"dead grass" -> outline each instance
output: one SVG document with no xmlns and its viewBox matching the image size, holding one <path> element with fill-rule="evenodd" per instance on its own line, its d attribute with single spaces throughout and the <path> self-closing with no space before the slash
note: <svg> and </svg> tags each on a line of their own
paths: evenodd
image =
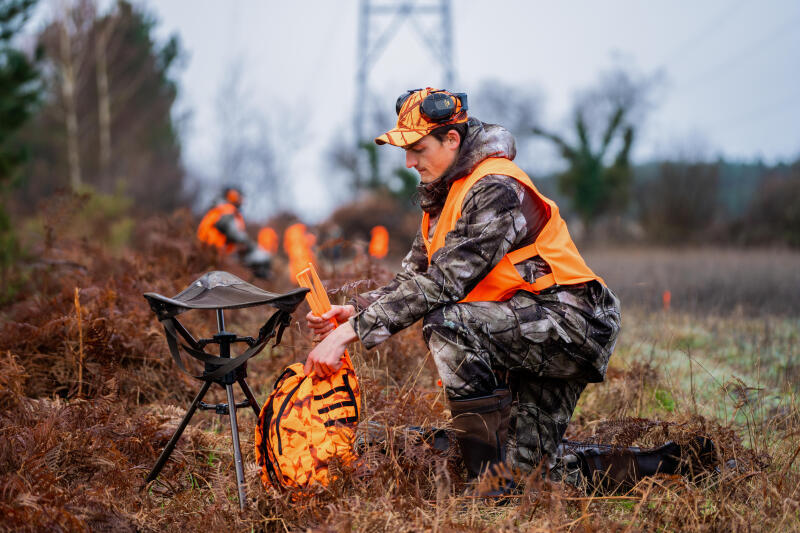
<svg viewBox="0 0 800 533">
<path fill-rule="evenodd" d="M 800 254 L 795 250 L 775 248 L 631 248 L 589 249 L 584 254 L 591 267 L 607 281 L 628 308 L 633 307 L 649 311 L 661 310 L 663 292 L 669 290 L 672 296 L 671 306 L 673 310 L 698 314 L 702 316 L 740 314 L 748 316 L 779 315 L 795 317 L 800 316 Z"/>
<path fill-rule="evenodd" d="M 660 476 L 642 481 L 627 493 L 589 494 L 533 476 L 528 481 L 526 491 L 508 505 L 495 506 L 465 496 L 459 459 L 403 437 L 406 425 L 447 425 L 447 416 L 434 367 L 416 326 L 403 332 L 372 352 L 352 351 L 364 393 L 364 429 L 373 421 L 388 428 L 386 448 L 369 448 L 355 465 L 343 469 L 333 485 L 299 499 L 262 489 L 252 456 L 254 416 L 242 410 L 239 418 L 250 500 L 247 512 L 238 513 L 228 421 L 211 413 L 197 413 L 158 481 L 142 492 L 141 484 L 199 386 L 173 367 L 160 331 L 141 294 L 151 290 L 172 295 L 208 269 L 223 268 L 246 278 L 248 274 L 191 244 L 192 220 L 180 213 L 169 219 L 145 221 L 137 230 L 136 246 L 114 257 L 84 241 L 56 238 L 34 250 L 24 295 L 3 309 L 0 331 L 0 530 L 125 531 L 296 531 L 787 531 L 800 530 L 800 436 L 796 403 L 798 314 L 795 307 L 778 304 L 770 314 L 760 305 L 746 312 L 709 312 L 732 297 L 716 293 L 715 305 L 684 310 L 672 279 L 700 287 L 705 279 L 732 280 L 729 287 L 715 286 L 720 293 L 733 292 L 760 263 L 732 264 L 743 256 L 732 251 L 721 260 L 660 252 L 626 251 L 615 258 L 626 266 L 615 270 L 611 252 L 588 259 L 624 299 L 624 330 L 606 382 L 588 387 L 566 436 L 611 443 L 649 445 L 705 433 L 718 443 L 722 459 L 736 459 L 736 467 L 692 481 L 676 476 Z M 280 368 L 306 355 L 311 340 L 297 323 L 287 333 L 281 348 L 255 358 L 247 377 L 262 402 Z M 349 290 L 364 290 L 366 278 L 385 282 L 390 272 L 364 259 L 325 273 L 330 286 L 349 284 Z M 798 255 L 779 255 L 765 276 L 772 291 L 795 279 Z M 230 327 L 250 332 L 265 319 L 256 312 L 239 311 L 229 316 Z M 660 312 L 661 274 L 673 291 L 673 310 Z M 646 289 L 639 284 L 646 271 L 665 262 Z M 713 263 L 714 275 L 703 277 L 694 266 Z M 283 290 L 287 281 L 280 276 L 266 288 Z M 191 326 L 210 327 L 203 316 L 196 316 Z M 655 305 L 643 296 L 656 291 Z M 74 294 L 79 289 L 79 315 Z"/>
</svg>

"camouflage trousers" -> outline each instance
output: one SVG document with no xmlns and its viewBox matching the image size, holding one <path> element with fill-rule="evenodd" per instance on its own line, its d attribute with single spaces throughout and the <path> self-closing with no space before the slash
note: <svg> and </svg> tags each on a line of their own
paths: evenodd
<svg viewBox="0 0 800 533">
<path fill-rule="evenodd" d="M 476 302 L 448 304 L 425 316 L 422 333 L 436 364 L 449 399 L 465 399 L 491 394 L 496 388 L 509 387 L 514 399 L 507 456 L 512 464 L 526 471 L 536 467 L 544 457 L 554 457 L 578 400 L 587 383 L 602 381 L 620 329 L 619 301 L 611 291 L 597 282 L 571 287 L 562 287 L 536 294 L 521 291 L 506 302 Z"/>
</svg>

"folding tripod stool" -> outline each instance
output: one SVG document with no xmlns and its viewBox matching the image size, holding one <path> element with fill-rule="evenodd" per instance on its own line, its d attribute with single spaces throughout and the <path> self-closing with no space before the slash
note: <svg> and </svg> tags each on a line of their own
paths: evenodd
<svg viewBox="0 0 800 533">
<path fill-rule="evenodd" d="M 204 364 L 204 373 L 192 377 L 204 382 L 181 422 L 145 481 L 145 485 L 156 479 L 196 410 L 212 410 L 221 415 L 229 415 L 231 427 L 240 510 L 245 508 L 245 484 L 236 413 L 237 408 L 251 407 L 258 418 L 260 411 L 259 405 L 246 381 L 246 362 L 261 351 L 272 338 L 276 337 L 275 345 L 279 344 L 284 329 L 289 325 L 292 313 L 303 300 L 309 289 L 301 288 L 282 294 L 267 292 L 227 272 L 213 271 L 203 275 L 178 294 L 171 298 L 155 293 L 145 293 L 145 297 L 164 328 L 168 346 L 174 360 L 181 370 L 191 375 L 184 365 L 180 355 L 180 349 Z M 260 329 L 257 338 L 239 336 L 226 330 L 224 310 L 253 307 L 263 305 L 269 305 L 277 309 Z M 218 332 L 209 339 L 195 339 L 175 317 L 180 314 L 193 309 L 215 310 Z M 201 401 L 214 382 L 226 390 L 227 403 L 209 404 Z M 244 343 L 248 346 L 247 350 L 235 357 L 231 357 L 231 344 Z M 238 383 L 247 400 L 238 403 L 234 400 L 233 383 Z M 219 355 L 206 352 L 203 348 L 211 343 L 219 346 Z"/>
</svg>

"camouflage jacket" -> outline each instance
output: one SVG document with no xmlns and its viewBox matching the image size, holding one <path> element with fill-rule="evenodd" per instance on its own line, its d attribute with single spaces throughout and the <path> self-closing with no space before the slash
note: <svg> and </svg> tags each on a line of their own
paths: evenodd
<svg viewBox="0 0 800 533">
<path fill-rule="evenodd" d="M 359 338 L 368 349 L 424 317 L 428 313 L 444 305 L 460 301 L 510 251 L 533 243 L 547 220 L 548 215 L 545 204 L 512 177 L 491 174 L 483 178 L 472 187 L 465 198 L 461 216 L 452 232 L 447 235 L 444 246 L 433 254 L 429 265 L 425 246 L 419 230 L 398 274 L 386 286 L 359 295 L 349 302 L 356 307 L 357 315 L 349 320 Z M 468 174 L 487 157 L 505 157 L 512 159 L 516 156 L 515 141 L 510 132 L 498 125 L 484 124 L 472 117 L 458 157 L 451 168 L 435 184 L 447 184 Z M 430 215 L 430 236 L 434 232 L 437 219 L 446 195 L 434 190 L 427 198 L 425 189 L 421 188 L 421 205 Z M 551 271 L 549 266 L 538 256 L 515 265 L 523 278 L 529 282 Z"/>
</svg>

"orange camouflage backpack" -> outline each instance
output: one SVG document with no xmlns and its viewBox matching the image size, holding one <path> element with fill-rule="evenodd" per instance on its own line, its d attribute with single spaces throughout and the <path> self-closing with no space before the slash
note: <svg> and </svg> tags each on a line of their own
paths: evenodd
<svg viewBox="0 0 800 533">
<path fill-rule="evenodd" d="M 354 440 L 360 412 L 361 396 L 358 382 L 349 355 L 345 351 L 342 367 L 327 379 L 319 379 L 314 375 L 304 376 L 304 363 L 295 363 L 286 368 L 276 381 L 273 391 L 262 409 L 255 430 L 255 455 L 265 487 L 306 489 L 316 483 L 326 486 L 329 480 L 328 463 L 335 458 L 347 465 L 355 459 Z M 314 314 L 321 315 L 330 308 L 330 303 L 318 277 L 311 266 L 296 276 L 301 285 L 312 289 L 306 296 Z"/>
<path fill-rule="evenodd" d="M 261 412 L 256 430 L 255 445 L 257 462 L 265 485 L 280 488 L 307 488 L 316 483 L 328 485 L 328 462 L 335 457 L 346 464 L 355 458 L 353 447 L 355 432 L 359 417 L 360 392 L 355 374 L 348 359 L 340 370 L 328 379 L 320 380 L 303 374 L 303 363 L 296 363 L 286 368 L 275 383 L 275 388 Z"/>
</svg>

